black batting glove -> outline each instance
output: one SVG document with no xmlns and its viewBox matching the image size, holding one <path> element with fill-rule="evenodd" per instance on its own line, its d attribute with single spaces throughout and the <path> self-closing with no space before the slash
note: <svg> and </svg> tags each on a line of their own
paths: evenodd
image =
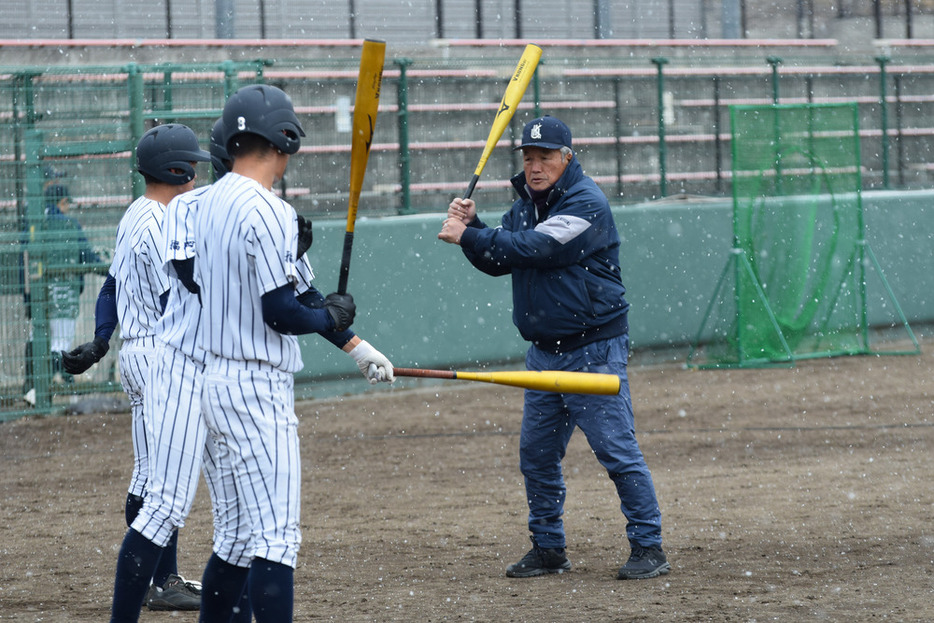
<svg viewBox="0 0 934 623">
<path fill-rule="evenodd" d="M 95 337 L 93 341 L 83 344 L 68 352 L 62 351 L 62 364 L 63 370 L 69 374 L 76 375 L 83 373 L 105 356 L 109 350 L 109 342 L 100 337 Z"/>
<path fill-rule="evenodd" d="M 313 239 L 312 221 L 309 219 L 305 219 L 302 215 L 297 215 L 298 221 L 298 240 L 296 260 L 302 257 L 312 245 Z"/>
<path fill-rule="evenodd" d="M 325 299 L 325 308 L 331 316 L 334 323 L 334 330 L 339 332 L 344 331 L 350 327 L 354 320 L 356 308 L 353 298 L 350 294 L 340 294 L 335 292 L 328 295 Z"/>
</svg>

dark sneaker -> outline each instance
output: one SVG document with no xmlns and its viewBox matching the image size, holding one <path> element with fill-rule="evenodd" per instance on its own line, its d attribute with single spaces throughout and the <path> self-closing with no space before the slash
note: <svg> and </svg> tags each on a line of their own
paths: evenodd
<svg viewBox="0 0 934 623">
<path fill-rule="evenodd" d="M 179 575 L 170 575 L 163 587 L 151 586 L 146 597 L 146 605 L 150 610 L 171 611 L 184 611 L 199 610 L 201 601 L 201 589 L 199 583 L 187 581 Z"/>
<path fill-rule="evenodd" d="M 619 569 L 617 580 L 634 579 L 646 579 L 668 574 L 671 568 L 664 553 L 660 547 L 652 547 L 644 548 L 634 544 L 629 559 L 625 565 Z"/>
<path fill-rule="evenodd" d="M 553 573 L 562 573 L 571 569 L 571 564 L 565 553 L 565 548 L 540 548 L 532 537 L 533 548 L 518 562 L 507 567 L 506 572 L 507 577 L 519 578 L 532 577 Z"/>
</svg>

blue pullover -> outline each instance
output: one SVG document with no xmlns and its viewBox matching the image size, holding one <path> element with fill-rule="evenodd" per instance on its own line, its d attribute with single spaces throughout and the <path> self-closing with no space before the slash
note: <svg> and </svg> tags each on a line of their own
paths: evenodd
<svg viewBox="0 0 934 623">
<path fill-rule="evenodd" d="M 620 239 L 607 198 L 574 157 L 538 209 L 522 172 L 511 180 L 520 196 L 504 216 L 500 227 L 490 228 L 478 218 L 471 222 L 461 237 L 461 247 L 468 260 L 478 269 L 492 276 L 512 275 L 514 309 L 513 320 L 524 339 L 547 351 L 557 353 L 566 352 L 597 340 L 618 336 L 628 332 L 628 306 L 620 274 L 619 255 Z"/>
</svg>

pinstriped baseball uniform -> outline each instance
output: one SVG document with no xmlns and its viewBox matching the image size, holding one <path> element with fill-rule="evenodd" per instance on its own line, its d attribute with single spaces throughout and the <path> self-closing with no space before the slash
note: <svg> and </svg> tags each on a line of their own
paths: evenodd
<svg viewBox="0 0 934 623">
<path fill-rule="evenodd" d="M 155 347 L 155 325 L 162 312 L 160 297 L 168 288 L 168 279 L 162 268 L 162 222 L 166 206 L 142 195 L 128 207 L 118 226 L 115 251 L 109 272 L 116 280 L 117 315 L 123 342 L 119 354 L 121 383 L 130 401 L 132 417 L 132 435 L 135 460 L 129 491 L 132 495 L 143 496 L 148 477 L 150 436 L 143 414 L 144 392 Z"/>
<path fill-rule="evenodd" d="M 202 187 L 177 196 L 166 208 L 164 223 L 163 268 L 171 277 L 169 295 L 165 311 L 156 326 L 157 348 L 145 394 L 146 410 L 155 429 L 146 499 L 131 527 L 158 545 L 165 546 L 176 528 L 182 527 L 192 505 L 198 484 L 199 470 L 203 470 L 214 505 L 227 508 L 226 500 L 235 495 L 230 478 L 225 483 L 219 477 L 218 459 L 213 440 L 208 438 L 201 412 L 201 400 L 205 353 L 197 343 L 202 309 L 197 295 L 190 292 L 175 275 L 173 260 L 187 260 L 194 257 L 194 244 L 191 231 L 198 202 L 208 187 Z M 215 514 L 215 531 L 221 533 L 238 524 L 222 514 Z M 248 534 L 227 537 L 245 543 Z"/>
<path fill-rule="evenodd" d="M 201 344 L 208 353 L 203 405 L 206 424 L 217 441 L 220 460 L 230 462 L 241 498 L 232 502 L 244 511 L 239 524 L 253 532 L 248 548 L 228 540 L 214 541 L 214 551 L 222 560 L 244 568 L 255 557 L 295 567 L 301 538 L 299 526 L 300 472 L 297 418 L 294 413 L 293 374 L 303 366 L 297 336 L 280 334 L 263 321 L 261 295 L 300 280 L 306 263 L 293 260 L 298 243 L 295 209 L 253 180 L 230 172 L 211 186 L 202 198 L 195 219 L 194 236 L 197 259 L 195 269 L 205 315 L 212 320 L 202 327 Z"/>
</svg>

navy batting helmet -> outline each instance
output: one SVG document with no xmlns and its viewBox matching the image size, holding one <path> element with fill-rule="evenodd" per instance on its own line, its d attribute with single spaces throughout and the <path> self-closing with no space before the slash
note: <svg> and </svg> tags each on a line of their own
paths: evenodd
<svg viewBox="0 0 934 623">
<path fill-rule="evenodd" d="M 195 176 L 195 170 L 191 163 L 201 161 L 211 161 L 211 154 L 200 148 L 197 137 L 189 127 L 181 124 L 165 124 L 154 127 L 144 134 L 137 145 L 136 158 L 138 171 L 167 184 L 180 185 L 190 182 Z"/>
<path fill-rule="evenodd" d="M 226 146 L 229 151 L 233 139 L 239 134 L 250 133 L 261 136 L 282 152 L 290 155 L 296 153 L 300 146 L 300 140 L 305 134 L 295 114 L 291 100 L 287 94 L 276 87 L 263 84 L 256 84 L 243 87 L 230 96 L 225 105 L 222 118 L 228 133 Z"/>
<path fill-rule="evenodd" d="M 218 118 L 214 125 L 210 137 L 210 148 L 211 160 L 216 179 L 219 179 L 229 172 L 230 157 L 226 149 L 226 144 L 225 127 L 223 122 L 223 118 Z"/>
</svg>

